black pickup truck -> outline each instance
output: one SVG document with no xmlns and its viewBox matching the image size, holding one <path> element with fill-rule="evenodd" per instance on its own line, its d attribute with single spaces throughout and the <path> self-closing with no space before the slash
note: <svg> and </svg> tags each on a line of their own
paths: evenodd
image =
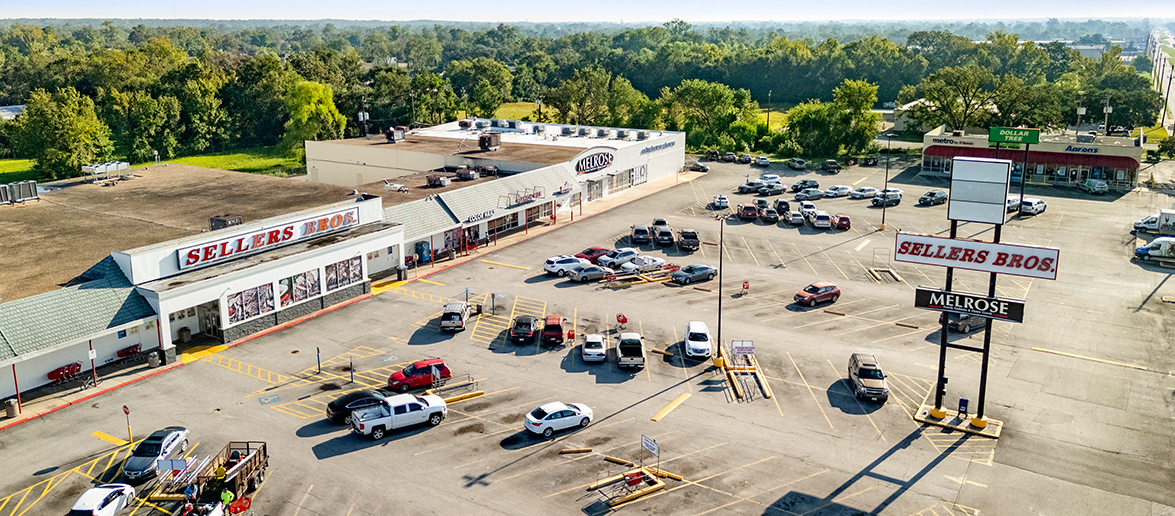
<svg viewBox="0 0 1175 516">
<path fill-rule="evenodd" d="M 691 229 L 685 229 L 680 231 L 678 239 L 678 247 L 683 250 L 694 251 L 698 249 L 700 245 L 700 240 L 696 231 Z"/>
</svg>

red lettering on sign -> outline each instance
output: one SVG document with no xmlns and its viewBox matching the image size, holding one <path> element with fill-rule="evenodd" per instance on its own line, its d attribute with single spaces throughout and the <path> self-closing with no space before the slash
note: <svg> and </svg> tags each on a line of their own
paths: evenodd
<svg viewBox="0 0 1175 516">
<path fill-rule="evenodd" d="M 898 254 L 909 254 L 910 252 L 911 242 L 902 242 L 899 247 Z"/>
<path fill-rule="evenodd" d="M 975 254 L 975 251 L 972 249 L 964 249 L 961 256 L 960 260 L 967 262 L 972 262 Z"/>
<path fill-rule="evenodd" d="M 934 254 L 932 250 L 933 246 L 931 245 L 923 244 L 923 251 L 921 255 L 921 256 L 928 257 L 932 257 L 935 255 Z"/>
<path fill-rule="evenodd" d="M 958 260 L 962 248 L 956 247 L 952 247 L 947 259 L 952 260 Z"/>
<path fill-rule="evenodd" d="M 188 252 L 185 264 L 189 266 L 194 264 L 200 261 L 200 249 L 193 249 Z"/>
<path fill-rule="evenodd" d="M 261 247 L 265 245 L 266 233 L 259 233 L 252 236 L 251 244 L 250 249 L 255 249 Z"/>
<path fill-rule="evenodd" d="M 349 211 L 350 212 L 345 213 L 344 218 L 344 222 L 346 225 L 350 225 L 355 223 L 356 222 L 355 218 L 354 213 Z"/>
<path fill-rule="evenodd" d="M 267 233 L 267 239 L 264 245 L 270 245 L 281 242 L 280 241 L 281 230 L 272 230 Z"/>
<path fill-rule="evenodd" d="M 203 250 L 202 257 L 201 261 L 205 261 L 213 259 L 215 256 L 216 245 L 212 245 L 210 246 L 206 246 Z"/>
<path fill-rule="evenodd" d="M 991 265 L 998 266 L 1006 266 L 1009 255 L 1007 253 L 999 252 L 997 255 L 996 260 Z"/>
<path fill-rule="evenodd" d="M 1023 264 L 1024 268 L 1029 269 L 1035 269 L 1039 264 L 1040 259 L 1035 256 L 1029 256 L 1025 258 Z"/>
<path fill-rule="evenodd" d="M 1018 254 L 1013 254 L 1010 259 L 1008 263 L 1008 267 L 1013 268 L 1021 268 L 1021 263 L 1024 257 Z"/>
<path fill-rule="evenodd" d="M 234 253 L 228 247 L 229 242 L 223 242 L 220 244 L 219 257 L 225 257 Z"/>
<path fill-rule="evenodd" d="M 1040 261 L 1040 264 L 1037 270 L 1046 271 L 1052 270 L 1053 262 L 1053 258 L 1045 258 Z"/>
<path fill-rule="evenodd" d="M 325 231 L 329 229 L 329 218 L 323 218 L 318 220 L 318 231 L 320 232 Z"/>
<path fill-rule="evenodd" d="M 976 253 L 976 259 L 973 261 L 980 263 L 984 263 L 989 255 L 989 251 L 983 250 Z"/>
<path fill-rule="evenodd" d="M 939 245 L 937 250 L 934 256 L 935 258 L 942 259 L 946 257 L 946 253 L 944 253 L 945 246 L 941 245 Z"/>
<path fill-rule="evenodd" d="M 293 238 L 293 226 L 288 226 L 282 230 L 282 240 L 283 242 L 292 238 Z"/>
<path fill-rule="evenodd" d="M 342 223 L 342 215 L 335 215 L 330 219 L 331 229 L 338 228 Z"/>
</svg>

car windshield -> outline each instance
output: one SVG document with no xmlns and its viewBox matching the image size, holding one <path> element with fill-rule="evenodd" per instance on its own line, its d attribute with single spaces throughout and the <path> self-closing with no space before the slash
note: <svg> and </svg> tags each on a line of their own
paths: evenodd
<svg viewBox="0 0 1175 516">
<path fill-rule="evenodd" d="M 134 456 L 145 457 L 154 457 L 158 456 L 161 450 L 161 442 L 144 442 L 137 447 L 133 453 Z"/>
<path fill-rule="evenodd" d="M 595 250 L 590 248 L 588 248 L 581 252 L 580 254 L 589 255 L 591 255 L 595 253 Z"/>
<path fill-rule="evenodd" d="M 530 331 L 530 326 L 529 322 L 517 322 L 515 328 L 518 331 Z"/>
<path fill-rule="evenodd" d="M 684 238 L 697 238 L 697 237 L 696 233 L 692 232 L 682 232 L 681 235 Z"/>
<path fill-rule="evenodd" d="M 402 371 L 405 376 L 413 376 L 416 374 L 417 370 L 414 365 L 410 365 L 406 367 L 405 367 Z"/>
<path fill-rule="evenodd" d="M 807 293 L 809 293 L 813 294 L 818 292 L 819 288 L 814 285 L 808 285 L 810 286 L 805 287 L 803 291 Z"/>
<path fill-rule="evenodd" d="M 541 420 L 545 418 L 549 414 L 540 407 L 533 410 L 530 414 L 534 419 Z"/>
<path fill-rule="evenodd" d="M 880 380 L 885 378 L 881 370 L 877 369 L 869 369 L 863 368 L 859 370 L 859 377 L 863 379 L 869 379 Z"/>
<path fill-rule="evenodd" d="M 691 273 L 695 270 L 692 266 L 688 266 L 681 269 L 682 274 L 683 273 Z"/>
<path fill-rule="evenodd" d="M 687 339 L 691 341 L 708 341 L 709 339 L 708 335 L 704 333 L 698 332 L 692 332 L 688 334 Z"/>
</svg>

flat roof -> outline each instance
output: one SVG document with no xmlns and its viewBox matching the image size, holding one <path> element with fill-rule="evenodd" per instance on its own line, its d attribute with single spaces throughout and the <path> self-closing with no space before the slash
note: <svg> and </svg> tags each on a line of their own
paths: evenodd
<svg viewBox="0 0 1175 516">
<path fill-rule="evenodd" d="M 434 195 L 496 180 L 503 176 L 492 176 L 480 177 L 470 180 L 457 180 L 454 171 L 438 171 L 417 172 L 413 174 L 383 181 L 376 181 L 355 187 L 359 192 L 380 197 L 385 208 L 425 198 Z M 449 186 L 433 187 L 428 185 L 428 176 L 437 175 L 451 178 Z M 407 188 L 406 192 L 389 187 L 389 185 L 402 185 Z"/>
<path fill-rule="evenodd" d="M 133 249 L 208 231 L 210 217 L 229 213 L 240 215 L 247 222 L 326 205 L 351 198 L 351 188 L 293 179 L 172 164 L 132 169 L 133 179 L 103 187 L 80 178 L 40 184 L 53 190 L 40 193 L 41 200 L 0 207 L 0 238 L 6 250 L 0 254 L 0 298 L 5 302 L 61 288 L 114 251 Z"/>
<path fill-rule="evenodd" d="M 532 163 L 550 165 L 567 162 L 584 150 L 599 146 L 621 148 L 648 144 L 648 139 L 641 140 L 636 136 L 640 130 L 591 126 L 575 126 L 559 124 L 538 124 L 530 122 L 517 122 L 518 128 L 502 127 L 475 127 L 478 121 L 485 123 L 488 119 L 467 119 L 474 127 L 462 128 L 459 121 L 413 130 L 407 133 L 404 140 L 397 143 L 388 143 L 384 136 L 374 135 L 369 139 L 363 137 L 330 141 L 325 143 L 333 143 L 437 154 L 456 155 L 472 159 L 486 159 Z M 501 147 L 496 151 L 483 151 L 478 146 L 478 135 L 483 132 L 495 132 L 501 134 Z M 668 134 L 681 134 L 668 131 L 648 130 L 649 139 Z M 536 125 L 545 126 L 544 134 L 535 134 L 531 128 Z M 563 136 L 564 127 L 574 128 L 575 136 Z M 590 129 L 590 136 L 578 136 L 580 128 Z M 628 131 L 627 138 L 618 138 L 618 131 Z M 608 136 L 597 136 L 600 129 L 607 131 Z"/>
</svg>

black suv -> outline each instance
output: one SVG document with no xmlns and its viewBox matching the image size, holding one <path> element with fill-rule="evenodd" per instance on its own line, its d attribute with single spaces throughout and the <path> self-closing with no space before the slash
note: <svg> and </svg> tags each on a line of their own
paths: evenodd
<svg viewBox="0 0 1175 516">
<path fill-rule="evenodd" d="M 940 325 L 946 318 L 947 322 L 947 328 L 952 331 L 963 333 L 969 333 L 972 329 L 979 328 L 985 328 L 987 319 L 979 316 L 944 312 L 940 316 L 939 321 Z"/>
<path fill-rule="evenodd" d="M 653 227 L 654 241 L 659 245 L 674 245 L 674 236 L 672 231 L 668 225 Z"/>
<path fill-rule="evenodd" d="M 630 241 L 632 244 L 651 243 L 651 233 L 648 227 L 642 224 L 632 226 L 632 231 Z"/>
<path fill-rule="evenodd" d="M 705 155 L 707 160 L 714 161 L 718 161 L 720 158 L 720 153 L 716 150 L 708 150 Z"/>
<path fill-rule="evenodd" d="M 812 188 L 819 188 L 819 183 L 815 180 L 801 180 L 790 187 L 791 192 L 798 192 L 805 189 Z"/>
<path fill-rule="evenodd" d="M 691 229 L 685 229 L 680 231 L 679 240 L 678 238 L 679 247 L 683 250 L 697 250 L 700 244 L 700 240 L 696 231 Z"/>
<path fill-rule="evenodd" d="M 773 205 L 774 208 L 778 213 L 783 214 L 789 211 L 791 211 L 789 202 L 785 199 L 779 198 L 781 199 L 776 199 Z"/>
</svg>

